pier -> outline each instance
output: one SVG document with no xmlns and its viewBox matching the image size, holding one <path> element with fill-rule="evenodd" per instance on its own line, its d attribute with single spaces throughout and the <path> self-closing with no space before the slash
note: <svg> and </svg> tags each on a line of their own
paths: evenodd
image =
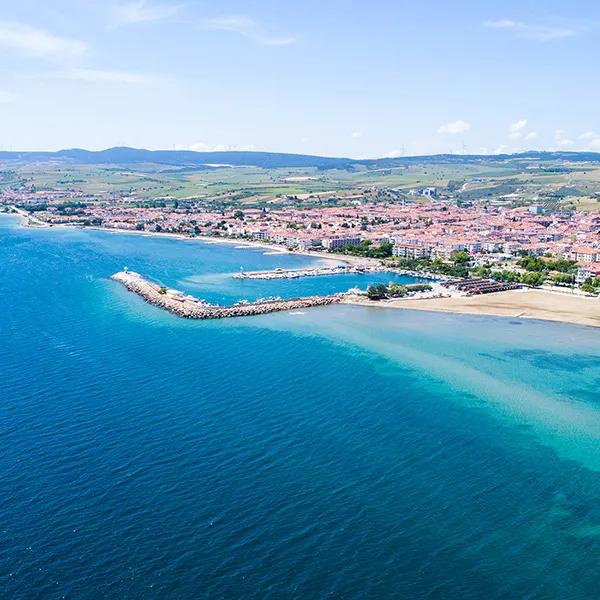
<svg viewBox="0 0 600 600">
<path fill-rule="evenodd" d="M 300 269 L 281 269 L 254 271 L 245 271 L 241 270 L 232 277 L 242 279 L 261 279 L 265 280 L 280 279 L 291 279 L 314 276 L 322 276 L 342 274 L 359 274 L 390 271 L 390 269 L 382 265 L 362 264 L 356 265 L 340 265 L 333 267 L 319 267 Z"/>
<path fill-rule="evenodd" d="M 147 302 L 178 316 L 191 319 L 217 319 L 258 315 L 291 310 L 296 310 L 319 306 L 325 306 L 341 302 L 342 295 L 316 296 L 282 300 L 261 300 L 250 303 L 240 303 L 229 306 L 211 305 L 190 295 L 186 295 L 176 290 L 171 290 L 149 281 L 136 272 L 122 271 L 111 276 L 112 279 L 121 283 L 130 291 L 139 295 Z"/>
</svg>

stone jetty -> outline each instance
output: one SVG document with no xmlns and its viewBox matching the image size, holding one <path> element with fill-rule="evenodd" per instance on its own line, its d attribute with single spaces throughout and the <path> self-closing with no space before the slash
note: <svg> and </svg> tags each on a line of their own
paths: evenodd
<svg viewBox="0 0 600 600">
<path fill-rule="evenodd" d="M 192 296 L 186 295 L 176 290 L 171 290 L 149 281 L 137 273 L 128 271 L 122 271 L 111 276 L 112 279 L 121 283 L 130 291 L 136 293 L 149 303 L 155 305 L 181 317 L 193 319 L 216 319 L 258 315 L 276 312 L 302 309 L 319 306 L 325 306 L 341 302 L 342 295 L 314 296 L 283 300 L 261 300 L 257 302 L 222 306 L 208 304 Z"/>
</svg>

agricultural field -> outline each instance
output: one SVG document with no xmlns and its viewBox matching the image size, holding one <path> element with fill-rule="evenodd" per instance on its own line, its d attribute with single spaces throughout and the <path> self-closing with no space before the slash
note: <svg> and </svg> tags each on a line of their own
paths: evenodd
<svg viewBox="0 0 600 600">
<path fill-rule="evenodd" d="M 244 206 L 291 202 L 302 204 L 360 201 L 392 201 L 409 197 L 418 202 L 422 188 L 435 187 L 439 198 L 459 202 L 489 202 L 516 206 L 539 202 L 549 209 L 565 209 L 581 211 L 597 210 L 600 206 L 600 163 L 557 160 L 510 159 L 496 160 L 492 157 L 478 160 L 435 160 L 431 158 L 422 162 L 418 159 L 365 162 L 356 161 L 342 168 L 304 167 L 280 167 L 209 165 L 170 165 L 146 163 L 122 164 L 66 164 L 60 161 L 9 163 L 0 163 L 0 191 L 5 194 L 23 192 L 52 193 L 54 199 L 96 201 L 132 202 L 193 200 L 222 205 L 238 204 Z"/>
</svg>

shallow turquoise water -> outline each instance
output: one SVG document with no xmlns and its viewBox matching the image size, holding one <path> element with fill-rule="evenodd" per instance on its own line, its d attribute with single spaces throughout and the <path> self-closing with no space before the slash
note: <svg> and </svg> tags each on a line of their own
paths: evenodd
<svg viewBox="0 0 600 600">
<path fill-rule="evenodd" d="M 596 329 L 541 322 L 340 306 L 213 323 L 181 320 L 148 305 L 106 277 L 125 266 L 213 301 L 345 289 L 344 276 L 260 283 L 250 288 L 224 275 L 238 270 L 307 265 L 308 258 L 198 243 L 91 232 L 19 229 L 13 218 L 0 217 L 0 270 L 3 286 L 0 298 L 0 596 L 10 598 L 592 598 L 599 588 L 600 522 L 600 335 Z"/>
</svg>

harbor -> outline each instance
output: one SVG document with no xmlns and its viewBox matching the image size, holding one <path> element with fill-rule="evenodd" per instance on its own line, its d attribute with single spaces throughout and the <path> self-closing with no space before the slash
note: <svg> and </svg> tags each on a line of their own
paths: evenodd
<svg viewBox="0 0 600 600">
<path fill-rule="evenodd" d="M 111 279 L 124 285 L 126 289 L 140 296 L 148 303 L 159 307 L 177 316 L 190 319 L 217 319 L 259 315 L 277 312 L 306 309 L 312 307 L 332 305 L 341 302 L 342 295 L 309 296 L 301 298 L 287 299 L 274 299 L 258 300 L 254 302 L 242 302 L 228 306 L 222 306 L 209 304 L 199 299 L 176 290 L 172 290 L 149 281 L 139 274 L 125 270 L 111 275 Z"/>
</svg>

